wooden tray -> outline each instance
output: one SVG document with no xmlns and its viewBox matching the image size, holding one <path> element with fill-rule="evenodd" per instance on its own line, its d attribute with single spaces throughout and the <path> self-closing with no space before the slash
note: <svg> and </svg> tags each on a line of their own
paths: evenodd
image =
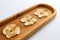
<svg viewBox="0 0 60 40">
<path fill-rule="evenodd" d="M 31 35 L 41 28 L 49 22 L 55 17 L 56 13 L 55 9 L 54 9 L 50 6 L 46 4 L 38 4 L 32 7 L 22 11 L 23 12 L 19 12 L 14 15 L 10 16 L 12 17 L 7 18 L 4 20 L 0 22 L 0 40 L 24 40 L 31 36 Z M 6 35 L 3 35 L 2 31 L 4 27 L 5 29 L 6 25 L 14 23 L 15 24 L 16 24 L 19 26 L 20 26 L 21 30 L 21 33 L 18 35 L 8 39 L 4 36 Z M 23 25 L 24 24 L 20 22 L 20 20 L 24 15 L 28 14 L 37 19 L 37 22 L 33 25 L 26 27 Z M 48 17 L 40 18 L 39 18 L 33 14 L 34 10 L 35 10 L 40 7 L 45 8 L 49 10 L 49 16 Z"/>
</svg>

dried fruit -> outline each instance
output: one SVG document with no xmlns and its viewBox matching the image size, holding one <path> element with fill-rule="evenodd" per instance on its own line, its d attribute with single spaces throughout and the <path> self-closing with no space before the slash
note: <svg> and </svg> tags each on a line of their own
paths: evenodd
<svg viewBox="0 0 60 40">
<path fill-rule="evenodd" d="M 6 26 L 3 30 L 3 34 L 6 35 L 7 38 L 11 38 L 11 37 L 16 35 L 19 34 L 20 34 L 20 27 L 16 26 L 16 24 L 10 24 Z"/>
<path fill-rule="evenodd" d="M 43 16 L 48 16 L 48 11 L 41 8 L 39 9 L 37 9 L 36 12 L 33 13 L 38 16 L 40 18 L 45 17 Z"/>
<path fill-rule="evenodd" d="M 25 15 L 21 20 L 22 23 L 23 21 L 25 26 L 26 26 L 34 24 L 37 20 L 31 16 L 29 15 Z"/>
</svg>

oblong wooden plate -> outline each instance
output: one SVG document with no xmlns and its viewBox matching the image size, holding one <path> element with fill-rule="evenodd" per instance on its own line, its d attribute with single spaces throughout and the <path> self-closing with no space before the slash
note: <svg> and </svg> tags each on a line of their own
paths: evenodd
<svg viewBox="0 0 60 40">
<path fill-rule="evenodd" d="M 27 9 L 22 11 L 23 12 L 19 12 L 14 15 L 10 16 L 12 17 L 7 18 L 0 22 L 0 40 L 25 40 L 26 39 L 38 30 L 48 23 L 55 17 L 56 13 L 55 9 L 50 6 L 46 4 L 38 4 L 36 5 L 31 7 Z M 14 24 L 13 23 L 18 25 L 18 27 L 19 25 L 21 29 L 21 33 L 20 34 L 15 36 L 8 39 L 7 39 L 5 35 L 3 35 L 2 31 L 6 26 L 6 25 L 10 24 Z M 20 22 L 20 20 L 24 15 L 28 14 L 37 19 L 37 22 L 33 25 L 26 27 L 23 25 L 24 24 Z M 48 17 L 39 18 L 33 14 L 34 10 L 35 10 L 40 7 L 45 8 L 49 10 L 49 14 Z"/>
</svg>

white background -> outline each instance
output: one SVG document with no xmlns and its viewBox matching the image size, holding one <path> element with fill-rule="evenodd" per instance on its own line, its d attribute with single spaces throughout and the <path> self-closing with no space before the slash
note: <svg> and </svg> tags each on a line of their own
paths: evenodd
<svg viewBox="0 0 60 40">
<path fill-rule="evenodd" d="M 2 20 L 16 13 L 17 12 L 21 11 L 33 5 L 40 3 L 48 4 L 52 6 L 56 9 L 57 13 L 57 14 L 54 20 L 53 20 L 48 24 L 42 28 L 42 29 L 38 31 L 27 40 L 60 40 L 60 1 L 58 0 L 0 0 L 0 20 Z"/>
</svg>

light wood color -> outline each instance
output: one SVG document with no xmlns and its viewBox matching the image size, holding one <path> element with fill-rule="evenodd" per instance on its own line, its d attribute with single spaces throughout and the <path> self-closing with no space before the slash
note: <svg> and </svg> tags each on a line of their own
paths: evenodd
<svg viewBox="0 0 60 40">
<path fill-rule="evenodd" d="M 40 29 L 45 25 L 51 21 L 53 18 L 54 20 L 54 18 L 56 14 L 56 13 L 55 9 L 50 6 L 46 4 L 38 4 L 36 5 L 31 7 L 22 11 L 23 12 L 19 12 L 14 15 L 12 15 L 12 16 L 5 19 L 0 22 L 0 40 L 24 40 L 31 36 L 31 35 Z M 7 39 L 5 35 L 3 35 L 2 30 L 9 24 L 13 24 L 13 23 L 18 25 L 21 29 L 21 33 L 20 34 L 15 36 L 8 39 Z M 20 20 L 24 15 L 28 14 L 37 19 L 37 22 L 34 24 L 30 26 L 25 27 L 23 23 L 20 22 Z M 38 8 L 41 7 L 46 9 L 50 12 L 49 13 L 48 17 L 39 18 L 33 14 L 36 9 Z"/>
</svg>

